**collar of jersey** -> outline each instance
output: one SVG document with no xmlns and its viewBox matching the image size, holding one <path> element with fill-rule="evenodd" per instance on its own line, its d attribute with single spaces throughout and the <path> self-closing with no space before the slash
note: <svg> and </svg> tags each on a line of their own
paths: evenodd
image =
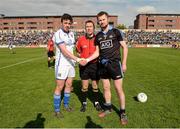
<svg viewBox="0 0 180 129">
<path fill-rule="evenodd" d="M 102 29 L 101 31 L 104 35 L 105 34 L 110 30 L 114 29 L 111 27 L 113 26 L 109 26 L 108 24 L 108 31 L 106 32 L 105 33 Z"/>
<path fill-rule="evenodd" d="M 61 29 L 64 33 L 69 34 L 70 31 L 66 32 L 67 31 L 63 31 L 65 30 L 61 28 Z"/>
<path fill-rule="evenodd" d="M 96 36 L 95 35 L 94 33 L 92 37 L 88 37 L 86 33 L 85 35 L 86 39 L 92 39 Z"/>
</svg>

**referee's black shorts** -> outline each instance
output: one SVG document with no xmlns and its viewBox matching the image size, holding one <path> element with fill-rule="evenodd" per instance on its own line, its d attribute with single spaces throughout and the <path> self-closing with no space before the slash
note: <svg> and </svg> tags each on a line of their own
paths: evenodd
<svg viewBox="0 0 180 129">
<path fill-rule="evenodd" d="M 97 62 L 93 63 L 89 63 L 85 66 L 83 66 L 79 65 L 80 78 L 83 80 L 89 80 L 87 79 L 95 80 L 99 80 L 100 79 L 98 71 L 98 66 L 99 66 Z"/>
<path fill-rule="evenodd" d="M 56 55 L 54 53 L 53 51 L 48 51 L 48 53 L 47 54 L 49 58 L 50 56 L 50 58 Z"/>
<path fill-rule="evenodd" d="M 115 80 L 123 78 L 124 76 L 121 65 L 121 62 L 117 60 L 109 62 L 106 66 L 105 66 L 101 64 L 100 64 L 99 68 L 100 78 L 103 79 L 111 79 Z"/>
</svg>

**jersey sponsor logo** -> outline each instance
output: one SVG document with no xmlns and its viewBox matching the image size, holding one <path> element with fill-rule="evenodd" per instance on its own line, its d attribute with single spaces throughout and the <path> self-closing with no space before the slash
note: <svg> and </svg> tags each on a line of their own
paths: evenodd
<svg viewBox="0 0 180 129">
<path fill-rule="evenodd" d="M 101 41 L 100 43 L 100 47 L 101 49 L 112 48 L 113 47 L 112 40 L 104 40 L 106 41 Z"/>
</svg>

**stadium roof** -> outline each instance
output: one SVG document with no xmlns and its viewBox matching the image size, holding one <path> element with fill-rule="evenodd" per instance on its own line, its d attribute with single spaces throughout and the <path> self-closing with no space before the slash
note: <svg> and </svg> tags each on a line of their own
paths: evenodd
<svg viewBox="0 0 180 129">
<path fill-rule="evenodd" d="M 9 18 L 7 19 L 14 18 L 59 18 L 62 16 L 60 15 L 56 15 L 52 16 L 54 15 L 42 16 L 7 16 L 4 15 L 0 17 L 3 18 Z M 72 17 L 96 17 L 96 15 L 72 15 Z M 116 15 L 108 15 L 111 17 L 119 17 Z"/>
<path fill-rule="evenodd" d="M 140 13 L 142 14 L 138 14 L 137 16 L 142 15 L 144 15 L 151 16 L 149 15 L 153 16 L 151 15 L 160 16 L 180 16 L 180 14 L 169 14 L 157 13 Z"/>
</svg>

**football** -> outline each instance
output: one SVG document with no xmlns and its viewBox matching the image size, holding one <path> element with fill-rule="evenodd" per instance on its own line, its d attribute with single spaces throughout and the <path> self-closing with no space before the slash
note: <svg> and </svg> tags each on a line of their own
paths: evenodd
<svg viewBox="0 0 180 129">
<path fill-rule="evenodd" d="M 147 101 L 147 95 L 144 93 L 139 93 L 137 97 L 138 101 L 143 103 Z"/>
</svg>

